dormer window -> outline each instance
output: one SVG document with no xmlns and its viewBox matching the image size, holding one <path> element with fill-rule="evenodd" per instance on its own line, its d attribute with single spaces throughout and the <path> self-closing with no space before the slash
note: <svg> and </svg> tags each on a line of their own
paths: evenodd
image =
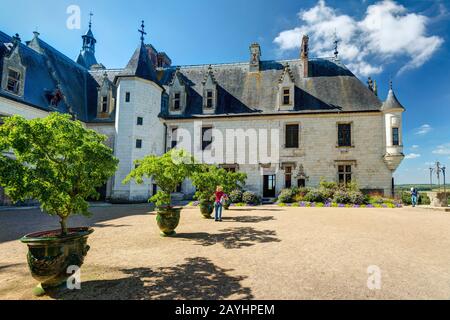
<svg viewBox="0 0 450 320">
<path fill-rule="evenodd" d="M 169 112 L 179 115 L 183 113 L 186 107 L 187 95 L 187 91 L 183 76 L 179 68 L 177 68 L 174 74 L 173 79 L 170 85 Z"/>
<path fill-rule="evenodd" d="M 9 68 L 8 71 L 7 85 L 6 90 L 14 94 L 18 95 L 20 91 L 21 81 L 21 76 L 20 72 L 17 71 Z"/>
<path fill-rule="evenodd" d="M 213 71 L 211 66 L 209 66 L 208 70 L 202 83 L 203 85 L 203 112 L 207 114 L 210 114 L 215 113 L 216 106 L 217 102 L 217 85 L 216 81 L 214 77 Z"/>
<path fill-rule="evenodd" d="M 291 92 L 289 88 L 284 88 L 283 91 L 283 105 L 286 106 L 286 105 L 290 105 L 291 97 L 291 93 L 289 92 Z"/>
<path fill-rule="evenodd" d="M 108 98 L 107 96 L 103 96 L 101 102 L 102 106 L 101 104 L 101 112 L 104 113 L 108 112 Z"/>
<path fill-rule="evenodd" d="M 278 109 L 281 111 L 289 111 L 294 110 L 295 104 L 295 99 L 294 95 L 295 89 L 295 79 L 291 70 L 288 64 L 286 64 L 279 80 L 279 84 L 278 91 L 279 89 Z"/>
<path fill-rule="evenodd" d="M 26 68 L 22 62 L 20 54 L 20 46 L 15 44 L 12 48 L 9 54 L 3 58 L 3 65 L 2 72 L 3 76 L 1 79 L 1 89 L 11 94 L 19 96 L 23 96 L 24 92 L 26 72 Z"/>
<path fill-rule="evenodd" d="M 214 104 L 213 100 L 214 94 L 212 90 L 207 90 L 206 95 L 206 108 L 213 108 Z"/>
<path fill-rule="evenodd" d="M 173 103 L 173 110 L 178 111 L 181 109 L 181 94 L 178 92 L 174 94 Z"/>
</svg>

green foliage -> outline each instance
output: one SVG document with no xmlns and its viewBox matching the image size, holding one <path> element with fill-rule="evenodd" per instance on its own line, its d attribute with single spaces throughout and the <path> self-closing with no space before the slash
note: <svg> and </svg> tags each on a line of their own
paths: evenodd
<svg viewBox="0 0 450 320">
<path fill-rule="evenodd" d="M 56 215 L 61 218 L 62 235 L 67 234 L 66 221 L 69 216 L 75 214 L 89 215 L 87 199 L 100 197 L 96 189 L 104 184 L 115 172 L 117 168 L 118 160 L 114 158 L 112 150 L 104 144 L 106 137 L 83 127 L 81 122 L 71 120 L 70 116 L 57 113 L 53 113 L 45 118 L 27 120 L 20 116 L 5 118 L 4 125 L 0 126 L 0 184 L 4 186 L 7 195 L 15 202 L 31 199 L 37 200 L 41 205 L 42 210 L 51 215 Z M 11 151 L 15 159 L 1 153 Z"/>
<path fill-rule="evenodd" d="M 202 164 L 196 172 L 193 173 L 191 177 L 192 183 L 196 189 L 195 199 L 202 200 L 214 201 L 214 194 L 218 186 L 222 186 L 224 193 L 228 194 L 237 189 L 242 189 L 248 176 L 244 173 L 227 171 L 226 169 L 215 167 L 217 166 Z"/>
<path fill-rule="evenodd" d="M 348 194 L 350 202 L 350 203 L 360 205 L 367 203 L 368 203 L 368 199 L 362 192 L 358 191 L 349 191 Z"/>
<path fill-rule="evenodd" d="M 426 193 L 418 193 L 418 204 L 421 205 L 429 205 L 431 204 L 431 200 L 430 199 Z M 401 200 L 403 204 L 408 205 L 412 205 L 412 200 L 410 191 L 405 191 L 401 193 Z"/>
<path fill-rule="evenodd" d="M 312 189 L 305 195 L 304 200 L 304 201 L 311 202 L 324 202 L 327 200 L 319 189 Z"/>
<path fill-rule="evenodd" d="M 139 184 L 143 184 L 145 178 L 152 179 L 153 181 L 160 189 L 149 201 L 154 203 L 158 207 L 171 207 L 171 195 L 176 189 L 185 179 L 190 177 L 199 168 L 193 157 L 187 152 L 181 149 L 174 149 L 162 156 L 149 155 L 141 160 L 138 160 L 134 163 L 138 166 L 130 172 L 123 182 L 125 184 L 133 180 Z"/>
<path fill-rule="evenodd" d="M 291 203 L 294 201 L 295 191 L 294 189 L 283 189 L 280 194 L 278 198 L 278 202 L 283 203 Z"/>
<path fill-rule="evenodd" d="M 232 203 L 241 203 L 242 201 L 243 191 L 241 190 L 234 190 L 230 193 L 229 197 Z"/>
<path fill-rule="evenodd" d="M 261 203 L 261 199 L 254 193 L 249 191 L 245 191 L 243 195 L 243 202 L 249 205 L 258 205 Z"/>
<path fill-rule="evenodd" d="M 333 202 L 334 202 L 342 204 L 346 204 L 351 203 L 349 192 L 345 190 L 339 190 L 334 193 Z"/>
</svg>

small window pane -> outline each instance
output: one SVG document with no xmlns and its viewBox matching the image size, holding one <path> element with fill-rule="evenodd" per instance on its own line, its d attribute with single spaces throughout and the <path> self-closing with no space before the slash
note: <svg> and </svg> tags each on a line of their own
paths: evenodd
<svg viewBox="0 0 450 320">
<path fill-rule="evenodd" d="M 399 137 L 399 128 L 393 128 L 392 130 L 393 144 L 394 146 L 398 146 L 400 144 Z"/>
<path fill-rule="evenodd" d="M 338 145 L 341 147 L 351 146 L 351 124 L 338 124 Z"/>
<path fill-rule="evenodd" d="M 125 101 L 126 102 L 130 102 L 131 98 L 131 96 L 130 92 L 126 92 Z"/>
<path fill-rule="evenodd" d="M 137 120 L 137 125 L 142 126 L 143 124 L 143 118 L 142 117 L 138 117 Z"/>
<path fill-rule="evenodd" d="M 287 125 L 286 128 L 286 140 L 285 142 L 286 148 L 299 148 L 299 125 L 297 124 L 295 125 Z"/>
<path fill-rule="evenodd" d="M 136 142 L 136 148 L 141 149 L 142 147 L 142 140 L 141 139 L 137 139 Z"/>
</svg>

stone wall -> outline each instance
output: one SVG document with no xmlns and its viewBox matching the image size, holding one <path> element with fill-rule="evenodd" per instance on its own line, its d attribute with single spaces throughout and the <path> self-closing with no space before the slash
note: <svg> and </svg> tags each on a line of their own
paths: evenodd
<svg viewBox="0 0 450 320">
<path fill-rule="evenodd" d="M 361 189 L 382 189 L 388 196 L 391 192 L 392 172 L 387 167 L 383 160 L 386 149 L 384 118 L 382 113 L 348 113 L 344 114 L 283 116 L 236 118 L 225 118 L 202 121 L 203 125 L 210 125 L 224 133 L 229 129 L 244 129 L 239 134 L 248 133 L 247 129 L 279 129 L 279 164 L 272 163 L 269 167 L 263 168 L 259 163 L 255 164 L 239 165 L 239 170 L 248 174 L 247 189 L 263 194 L 263 179 L 262 174 L 276 174 L 277 182 L 276 188 L 277 192 L 284 188 L 284 180 L 285 176 L 280 164 L 287 163 L 295 163 L 298 168 L 301 164 L 307 177 L 306 185 L 312 187 L 317 186 L 322 178 L 331 181 L 338 181 L 338 167 L 339 163 L 351 164 L 353 174 L 352 179 L 357 182 Z M 337 125 L 341 122 L 352 123 L 352 147 L 344 148 L 337 147 Z M 285 141 L 285 125 L 298 123 L 300 127 L 299 149 L 288 149 L 284 147 Z M 195 139 L 201 140 L 199 133 L 195 133 L 193 120 L 167 121 L 168 126 L 182 128 L 188 130 Z M 249 154 L 250 147 L 248 143 L 244 145 L 235 144 L 236 155 Z M 202 153 L 198 149 L 190 149 L 198 159 L 202 157 Z M 224 154 L 230 157 L 230 151 L 225 146 Z M 252 155 L 261 151 L 251 151 Z M 168 142 L 172 138 L 168 134 Z"/>
</svg>

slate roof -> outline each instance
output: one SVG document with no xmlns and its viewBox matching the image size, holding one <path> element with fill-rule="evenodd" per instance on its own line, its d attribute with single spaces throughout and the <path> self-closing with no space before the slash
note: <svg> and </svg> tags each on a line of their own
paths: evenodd
<svg viewBox="0 0 450 320">
<path fill-rule="evenodd" d="M 382 110 L 394 110 L 396 109 L 405 110 L 405 109 L 401 103 L 398 100 L 392 88 L 390 88 L 386 101 L 383 103 Z"/>
<path fill-rule="evenodd" d="M 155 69 L 152 63 L 147 50 L 143 42 L 141 42 L 140 46 L 136 50 L 125 68 L 120 74 L 120 76 L 134 76 L 151 81 L 157 82 Z"/>
<path fill-rule="evenodd" d="M 164 118 L 185 118 L 202 117 L 203 95 L 203 82 L 208 72 L 210 65 L 186 66 L 161 68 L 155 69 L 148 54 L 146 46 L 141 42 L 124 69 L 107 70 L 103 69 L 88 70 L 52 47 L 36 36 L 30 43 L 31 48 L 22 43 L 19 48 L 22 60 L 27 69 L 26 76 L 24 97 L 16 97 L 0 89 L 0 95 L 48 111 L 70 112 L 83 122 L 114 122 L 114 115 L 109 119 L 97 119 L 97 90 L 102 83 L 105 71 L 110 81 L 114 82 L 120 77 L 134 76 L 153 81 L 167 90 L 163 95 L 162 108 L 160 116 Z M 249 72 L 249 62 L 211 65 L 212 72 L 217 85 L 218 95 L 216 113 L 206 117 L 293 114 L 303 113 L 370 112 L 381 111 L 383 104 L 374 93 L 370 90 L 338 60 L 334 58 L 319 58 L 309 60 L 309 77 L 304 77 L 302 60 L 261 61 L 261 71 L 256 73 Z M 184 115 L 173 116 L 168 113 L 168 93 L 177 67 L 187 90 L 187 105 Z M 289 68 L 289 74 L 295 83 L 295 105 L 292 111 L 277 111 L 277 104 L 279 81 L 287 64 Z M 50 106 L 45 92 L 54 92 L 58 84 L 65 98 L 56 108 Z M 12 42 L 11 37 L 0 31 L 0 75 L 1 77 L 3 57 L 9 52 L 4 44 Z M 390 108 L 400 104 L 391 91 L 383 108 Z"/>
<path fill-rule="evenodd" d="M 262 115 L 277 114 L 336 112 L 352 112 L 379 111 L 383 104 L 374 93 L 370 90 L 338 60 L 332 58 L 310 59 L 309 64 L 309 77 L 303 77 L 303 64 L 301 60 L 261 61 L 261 73 L 249 73 L 249 63 L 241 63 L 212 65 L 213 74 L 218 86 L 218 100 L 216 110 L 216 116 Z M 202 116 L 202 83 L 208 71 L 209 65 L 202 65 L 198 66 L 188 66 L 174 67 L 158 70 L 158 78 L 166 90 L 170 90 L 170 84 L 177 67 L 187 86 L 187 103 L 184 115 L 169 115 L 167 108 L 162 110 L 161 117 L 166 118 L 185 118 Z M 278 83 L 286 64 L 289 66 L 291 73 L 295 80 L 295 105 L 293 111 L 277 111 Z"/>
<path fill-rule="evenodd" d="M 10 94 L 0 88 L 0 96 L 26 104 L 47 111 L 55 111 L 75 114 L 78 119 L 85 122 L 94 121 L 96 116 L 92 109 L 96 110 L 97 106 L 97 83 L 94 78 L 90 75 L 89 71 L 49 45 L 38 37 L 33 40 L 33 48 L 40 48 L 39 52 L 21 43 L 19 49 L 22 62 L 26 68 L 24 95 L 23 97 L 18 97 Z M 0 67 L 0 78 L 3 71 L 3 57 L 10 53 L 5 49 L 5 44 L 12 41 L 11 37 L 0 31 Z M 65 98 L 55 107 L 51 106 L 45 94 L 52 93 L 56 90 L 58 84 Z"/>
</svg>

